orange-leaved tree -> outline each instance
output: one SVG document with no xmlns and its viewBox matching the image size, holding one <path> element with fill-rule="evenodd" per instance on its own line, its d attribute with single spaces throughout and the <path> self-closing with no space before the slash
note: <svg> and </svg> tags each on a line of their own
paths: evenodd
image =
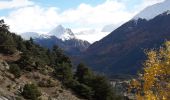
<svg viewBox="0 0 170 100">
<path fill-rule="evenodd" d="M 130 90 L 132 90 L 135 92 L 136 98 L 138 100 L 170 100 L 170 41 L 166 41 L 164 45 L 158 50 L 156 50 L 154 49 L 146 52 L 147 56 L 147 60 L 144 63 L 144 69 L 142 73 L 140 75 L 139 73 L 139 78 L 137 79 L 132 80 L 131 83 Z"/>
</svg>

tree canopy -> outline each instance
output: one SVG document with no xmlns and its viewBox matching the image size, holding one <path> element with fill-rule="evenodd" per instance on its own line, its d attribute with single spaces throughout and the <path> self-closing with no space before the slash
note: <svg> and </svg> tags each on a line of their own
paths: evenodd
<svg viewBox="0 0 170 100">
<path fill-rule="evenodd" d="M 137 99 L 140 100 L 169 100 L 170 98 L 170 41 L 166 41 L 164 45 L 158 50 L 153 49 L 153 50 L 148 51 L 146 54 L 148 59 L 145 61 L 144 66 L 144 70 L 140 75 L 139 79 L 135 80 L 132 81 L 131 89 L 135 89 Z"/>
</svg>

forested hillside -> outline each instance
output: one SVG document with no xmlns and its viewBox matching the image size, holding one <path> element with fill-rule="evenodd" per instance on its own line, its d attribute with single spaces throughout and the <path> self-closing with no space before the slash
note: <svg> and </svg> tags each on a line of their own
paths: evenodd
<svg viewBox="0 0 170 100">
<path fill-rule="evenodd" d="M 113 90 L 109 82 L 104 76 L 98 75 L 94 73 L 83 64 L 79 64 L 75 72 L 73 71 L 71 62 L 69 58 L 63 54 L 63 52 L 58 46 L 54 46 L 51 50 L 46 49 L 38 45 L 34 44 L 32 39 L 26 41 L 16 34 L 9 31 L 9 27 L 5 24 L 3 20 L 0 20 L 0 58 L 1 62 L 0 66 L 1 70 L 5 65 L 2 63 L 4 63 L 10 67 L 2 70 L 0 75 L 2 76 L 2 73 L 5 73 L 3 77 L 7 80 L 1 80 L 1 90 L 4 90 L 5 92 L 0 92 L 0 96 L 3 96 L 7 98 L 11 97 L 19 99 L 27 99 L 36 100 L 40 99 L 45 100 L 44 98 L 56 98 L 60 99 L 66 95 L 66 99 L 70 100 L 77 99 L 102 100 L 117 100 L 122 98 L 115 95 Z M 73 96 L 70 99 L 69 96 Z M 12 85 L 15 84 L 15 86 Z"/>
</svg>

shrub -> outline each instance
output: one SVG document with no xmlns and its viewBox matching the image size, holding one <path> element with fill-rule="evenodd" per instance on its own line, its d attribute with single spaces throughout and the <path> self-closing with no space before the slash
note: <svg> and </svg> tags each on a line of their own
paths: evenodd
<svg viewBox="0 0 170 100">
<path fill-rule="evenodd" d="M 37 86 L 33 84 L 26 84 L 23 89 L 23 90 L 22 94 L 25 99 L 38 100 L 38 97 L 41 96 L 41 92 L 39 91 Z"/>
<path fill-rule="evenodd" d="M 9 71 L 13 74 L 14 74 L 15 77 L 18 78 L 21 76 L 21 71 L 20 67 L 16 64 L 12 64 L 11 66 L 10 64 L 10 68 Z"/>
</svg>

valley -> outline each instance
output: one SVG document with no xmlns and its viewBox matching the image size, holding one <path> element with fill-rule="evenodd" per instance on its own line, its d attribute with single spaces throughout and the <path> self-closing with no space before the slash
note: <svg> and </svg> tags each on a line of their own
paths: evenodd
<svg viewBox="0 0 170 100">
<path fill-rule="evenodd" d="M 108 0 L 100 2 L 101 1 L 84 1 L 82 0 L 73 2 L 62 0 L 64 1 L 45 1 L 21 0 L 21 2 L 18 0 L 5 1 L 0 1 L 0 22 L 0 100 L 170 100 L 170 33 L 170 0 L 155 0 L 151 1 L 141 0 L 138 2 L 119 0 Z M 5 6 L 11 4 L 10 8 Z"/>
</svg>

